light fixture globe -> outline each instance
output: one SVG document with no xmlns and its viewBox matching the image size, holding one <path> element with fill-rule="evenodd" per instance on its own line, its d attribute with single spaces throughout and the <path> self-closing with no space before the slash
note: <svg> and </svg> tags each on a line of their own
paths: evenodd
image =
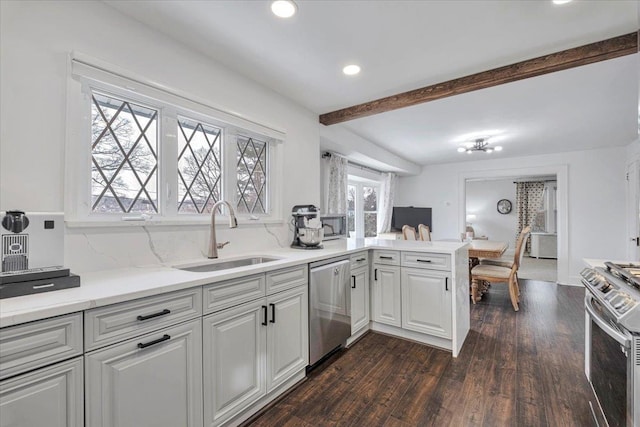
<svg viewBox="0 0 640 427">
<path fill-rule="evenodd" d="M 271 9 L 273 13 L 277 16 L 281 18 L 289 18 L 293 16 L 297 11 L 297 7 L 296 3 L 291 0 L 276 0 L 271 3 Z"/>
</svg>

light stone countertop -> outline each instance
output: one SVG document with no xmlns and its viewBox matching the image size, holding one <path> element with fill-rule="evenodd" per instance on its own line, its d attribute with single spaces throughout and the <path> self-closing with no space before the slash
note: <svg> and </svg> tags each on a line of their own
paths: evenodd
<svg viewBox="0 0 640 427">
<path fill-rule="evenodd" d="M 81 287 L 5 299 L 0 300 L 0 327 L 4 327 L 107 305 L 218 282 L 340 256 L 363 250 L 376 249 L 443 253 L 452 255 L 467 244 L 462 242 L 436 242 L 366 239 L 345 239 L 323 242 L 324 248 L 316 250 L 303 250 L 288 248 L 276 248 L 272 250 L 259 252 L 248 252 L 242 256 L 226 257 L 222 256 L 216 261 L 223 261 L 256 256 L 280 257 L 277 261 L 211 272 L 192 272 L 175 269 L 171 265 L 185 265 L 212 262 L 217 260 L 198 259 L 177 261 L 170 264 L 160 264 L 87 273 L 81 274 Z"/>
</svg>

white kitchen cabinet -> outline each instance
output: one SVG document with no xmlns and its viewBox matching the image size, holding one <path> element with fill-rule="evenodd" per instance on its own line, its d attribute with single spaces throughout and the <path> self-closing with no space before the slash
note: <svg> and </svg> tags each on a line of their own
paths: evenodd
<svg viewBox="0 0 640 427">
<path fill-rule="evenodd" d="M 85 354 L 87 394 L 86 398 L 87 427 L 135 426 L 140 427 L 173 427 L 178 426 L 193 427 L 202 426 L 202 334 L 201 319 L 197 319 Z"/>
<path fill-rule="evenodd" d="M 351 270 L 351 334 L 353 335 L 369 324 L 370 313 L 369 278 L 369 270 L 367 266 Z"/>
<path fill-rule="evenodd" d="M 449 273 L 440 271 L 418 268 L 402 267 L 401 281 L 402 297 L 402 328 L 444 338 L 451 338 L 452 316 L 451 304 L 452 290 Z"/>
<path fill-rule="evenodd" d="M 83 361 L 81 356 L 77 358 L 24 374 L 0 382 L 0 427 L 80 427 L 84 425 L 83 384 Z"/>
<path fill-rule="evenodd" d="M 208 316 L 204 318 L 204 378 L 205 426 L 219 426 L 303 370 L 308 363 L 308 286 L 299 287 L 285 291 Z"/>
<path fill-rule="evenodd" d="M 373 321 L 398 327 L 401 327 L 401 297 L 400 274 L 400 267 L 392 265 L 373 264 L 374 273 L 374 277 L 372 285 L 372 315 Z"/>
<path fill-rule="evenodd" d="M 308 336 L 308 289 L 306 285 L 273 295 L 267 298 L 268 310 L 267 345 L 267 393 L 269 393 L 301 370 L 305 368 L 308 362 L 308 353 L 309 349 Z"/>
<path fill-rule="evenodd" d="M 265 370 L 267 321 L 267 308 L 265 298 L 243 304 L 203 318 L 204 398 L 204 426 L 218 426 L 219 425 L 256 401 L 266 393 Z"/>
</svg>

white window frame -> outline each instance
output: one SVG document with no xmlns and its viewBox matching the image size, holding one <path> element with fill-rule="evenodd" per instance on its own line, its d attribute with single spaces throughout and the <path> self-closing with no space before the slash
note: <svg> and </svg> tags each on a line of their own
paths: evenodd
<svg viewBox="0 0 640 427">
<path fill-rule="evenodd" d="M 210 214 L 178 213 L 178 129 L 177 116 L 183 116 L 222 128 L 222 193 L 225 200 L 236 206 L 237 176 L 237 135 L 248 136 L 267 143 L 267 214 L 237 214 L 239 223 L 283 223 L 282 194 L 283 145 L 286 135 L 280 131 L 220 110 L 191 95 L 156 84 L 129 72 L 78 53 L 72 53 L 70 57 L 67 83 L 67 129 L 65 153 L 65 220 L 69 227 L 98 226 L 157 225 L 209 224 Z M 91 94 L 93 90 L 158 109 L 158 213 L 151 215 L 116 213 L 107 214 L 92 212 L 91 207 Z"/>
<path fill-rule="evenodd" d="M 376 190 L 376 194 L 379 195 L 381 186 L 380 174 L 368 170 L 364 170 L 356 166 L 349 165 L 348 172 L 348 185 L 355 186 L 356 188 L 355 201 L 355 238 L 364 238 L 364 194 L 363 187 L 374 187 Z M 377 213 L 379 216 L 379 206 Z"/>
</svg>

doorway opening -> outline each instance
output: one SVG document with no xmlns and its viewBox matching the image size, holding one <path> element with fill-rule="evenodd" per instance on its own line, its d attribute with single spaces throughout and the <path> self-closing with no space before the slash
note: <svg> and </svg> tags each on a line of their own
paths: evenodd
<svg viewBox="0 0 640 427">
<path fill-rule="evenodd" d="M 506 242 L 509 246 L 502 259 L 512 260 L 515 254 L 517 237 L 523 228 L 530 225 L 533 232 L 524 247 L 524 253 L 518 274 L 519 278 L 553 282 L 557 282 L 557 179 L 555 175 L 546 176 L 522 176 L 514 178 L 470 179 L 466 181 L 466 235 L 476 239 Z"/>
<path fill-rule="evenodd" d="M 470 227 L 475 238 L 507 242 L 509 247 L 502 258 L 514 259 L 517 235 L 522 228 L 528 225 L 532 225 L 532 235 L 529 240 L 519 271 L 519 278 L 538 280 L 568 284 L 569 272 L 568 248 L 567 189 L 567 165 L 560 165 L 540 168 L 519 168 L 500 170 L 478 171 L 462 174 L 460 181 L 460 231 L 467 234 Z M 523 201 L 522 189 L 516 187 L 529 187 L 533 189 L 528 201 Z M 525 215 L 522 210 L 528 211 Z"/>
</svg>

